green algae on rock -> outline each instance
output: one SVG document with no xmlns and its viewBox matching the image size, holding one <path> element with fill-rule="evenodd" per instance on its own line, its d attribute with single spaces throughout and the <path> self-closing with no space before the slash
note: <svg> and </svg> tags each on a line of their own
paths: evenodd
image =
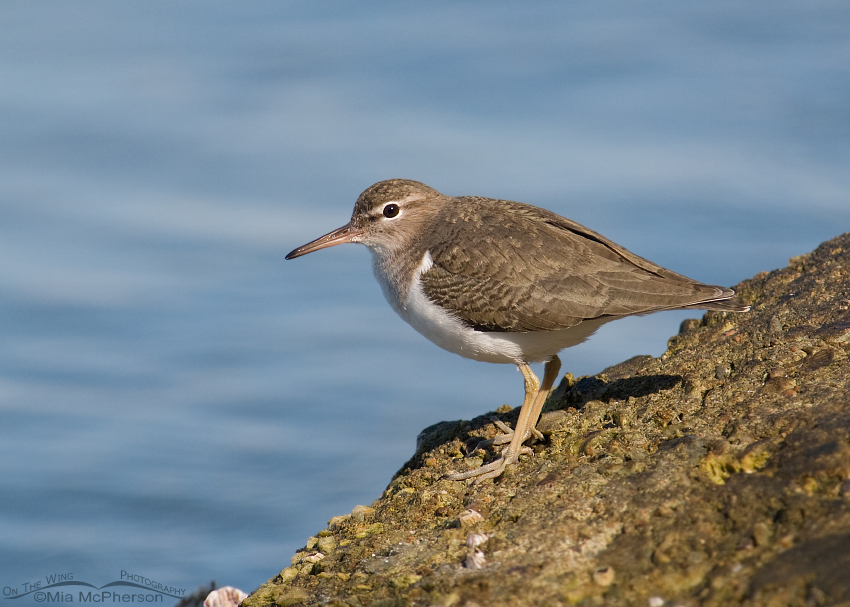
<svg viewBox="0 0 850 607">
<path fill-rule="evenodd" d="M 378 501 L 335 519 L 292 558 L 292 564 L 244 600 L 245 607 L 276 605 L 646 605 L 650 603 L 690 605 L 850 605 L 850 234 L 842 235 L 793 260 L 787 268 L 759 274 L 736 288 L 753 309 L 746 315 L 707 314 L 700 320 L 685 321 L 663 357 L 638 356 L 592 377 L 565 379 L 551 397 L 539 426 L 546 440 L 534 445 L 535 457 L 526 457 L 501 477 L 478 485 L 442 480 L 445 472 L 480 466 L 484 453 L 463 454 L 498 431 L 490 417 L 512 424 L 518 411 L 506 408 L 470 421 L 442 422 L 422 431 L 414 457 L 401 468 Z"/>
</svg>

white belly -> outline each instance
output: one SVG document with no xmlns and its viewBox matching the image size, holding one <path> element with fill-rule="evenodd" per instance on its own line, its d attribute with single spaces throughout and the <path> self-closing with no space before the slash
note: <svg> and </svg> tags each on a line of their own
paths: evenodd
<svg viewBox="0 0 850 607">
<path fill-rule="evenodd" d="M 582 322 L 574 327 L 550 331 L 522 332 L 493 332 L 477 331 L 465 325 L 448 311 L 432 302 L 424 294 L 419 277 L 433 265 L 430 253 L 426 252 L 413 280 L 412 286 L 402 301 L 382 271 L 376 257 L 374 266 L 375 274 L 387 300 L 396 312 L 417 331 L 437 345 L 451 352 L 479 361 L 497 363 L 528 363 L 548 361 L 562 349 L 582 343 L 602 325 L 613 318 L 597 319 Z"/>
</svg>

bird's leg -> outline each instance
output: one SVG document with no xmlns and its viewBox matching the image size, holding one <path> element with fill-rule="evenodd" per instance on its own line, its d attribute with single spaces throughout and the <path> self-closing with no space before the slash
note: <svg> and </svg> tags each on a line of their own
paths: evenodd
<svg viewBox="0 0 850 607">
<path fill-rule="evenodd" d="M 540 387 L 540 382 L 529 366 L 525 363 L 517 365 L 518 369 L 522 372 L 525 380 L 525 392 L 524 401 L 520 413 L 520 418 L 517 423 L 518 428 L 524 411 L 528 414 L 534 398 Z M 503 444 L 511 442 L 514 436 L 514 431 L 508 426 L 496 418 L 491 418 L 491 421 L 504 433 L 491 439 L 484 440 L 478 443 L 472 451 L 472 454 L 479 449 L 485 449 L 490 446 Z M 528 436 L 524 436 L 521 442 L 528 438 Z"/>
<path fill-rule="evenodd" d="M 525 396 L 518 420 L 509 445 L 503 452 L 501 457 L 488 464 L 467 472 L 448 474 L 445 478 L 449 480 L 463 480 L 476 477 L 476 482 L 499 476 L 504 470 L 507 465 L 515 463 L 521 453 L 527 453 L 531 449 L 521 446 L 525 439 L 531 435 L 531 430 L 535 427 L 544 403 L 550 392 L 560 369 L 560 360 L 556 356 L 546 364 L 544 371 L 544 377 L 542 385 L 526 363 L 518 365 L 525 378 Z"/>
<path fill-rule="evenodd" d="M 476 477 L 476 482 L 499 476 L 504 470 L 507 462 L 504 452 L 502 456 L 490 463 L 469 471 L 460 473 L 450 473 L 444 477 L 449 480 L 463 480 Z M 523 374 L 525 379 L 525 395 L 516 429 L 524 422 L 524 417 L 528 417 L 533 405 L 534 398 L 539 390 L 540 382 L 527 364 L 523 363 L 517 366 Z M 517 432 L 513 431 L 511 446 L 516 442 Z M 510 446 L 504 451 L 509 452 Z"/>
<path fill-rule="evenodd" d="M 534 407 L 530 412 L 530 419 L 534 420 L 533 424 L 526 432 L 521 442 L 525 442 L 532 434 L 539 440 L 543 440 L 543 435 L 535 427 L 543 406 L 559 373 L 561 364 L 558 357 L 554 356 L 545 366 L 542 387 L 537 388 L 537 396 L 534 401 Z M 504 432 L 501 435 L 479 442 L 471 452 L 491 446 L 509 443 L 513 439 L 514 431 L 498 419 L 492 418 L 493 423 Z"/>
<path fill-rule="evenodd" d="M 539 439 L 543 438 L 542 433 L 536 429 L 543 407 L 551 392 L 560 371 L 561 363 L 559 358 L 556 354 L 551 360 L 547 362 L 544 368 L 544 377 L 536 395 L 530 415 L 531 425 L 523 440 L 527 439 L 530 434 L 534 434 Z"/>
<path fill-rule="evenodd" d="M 527 365 L 522 365 L 520 369 L 526 377 L 526 386 L 528 386 L 528 375 L 532 377 L 538 385 L 531 402 L 524 402 L 514 431 L 512 440 L 503 456 L 507 464 L 512 464 L 516 462 L 522 450 L 521 445 L 531 434 L 535 428 L 544 404 L 558 375 L 560 368 L 560 359 L 555 355 L 545 366 L 543 380 L 540 384 Z"/>
</svg>

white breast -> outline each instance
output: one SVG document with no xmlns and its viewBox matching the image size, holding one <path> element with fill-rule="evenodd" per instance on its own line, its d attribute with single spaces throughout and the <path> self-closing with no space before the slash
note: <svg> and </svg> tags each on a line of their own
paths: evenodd
<svg viewBox="0 0 850 607">
<path fill-rule="evenodd" d="M 479 361 L 497 363 L 527 363 L 547 361 L 562 349 L 581 343 L 589 337 L 603 324 L 613 318 L 588 320 L 570 328 L 551 331 L 521 332 L 493 332 L 477 331 L 465 325 L 449 311 L 437 305 L 426 296 L 422 288 L 420 278 L 433 264 L 430 252 L 426 252 L 415 274 L 409 291 L 405 294 L 398 292 L 383 271 L 378 256 L 373 252 L 373 267 L 375 275 L 387 300 L 396 312 L 417 331 L 437 345 L 451 352 Z"/>
</svg>

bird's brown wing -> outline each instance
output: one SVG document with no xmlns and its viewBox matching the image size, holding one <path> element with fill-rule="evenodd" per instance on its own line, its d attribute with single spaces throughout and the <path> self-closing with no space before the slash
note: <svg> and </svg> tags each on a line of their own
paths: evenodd
<svg viewBox="0 0 850 607">
<path fill-rule="evenodd" d="M 434 265 L 421 276 L 423 291 L 432 301 L 453 312 L 471 327 L 491 331 L 520 331 L 553 330 L 573 326 L 586 319 L 637 314 L 660 310 L 693 307 L 744 309 L 736 301 L 728 301 L 735 293 L 730 289 L 702 284 L 670 271 L 639 257 L 583 226 L 545 210 L 515 202 L 476 198 L 459 198 L 440 215 L 441 229 L 448 236 L 429 249 Z M 471 246 L 462 246 L 457 243 L 476 243 Z"/>
</svg>

